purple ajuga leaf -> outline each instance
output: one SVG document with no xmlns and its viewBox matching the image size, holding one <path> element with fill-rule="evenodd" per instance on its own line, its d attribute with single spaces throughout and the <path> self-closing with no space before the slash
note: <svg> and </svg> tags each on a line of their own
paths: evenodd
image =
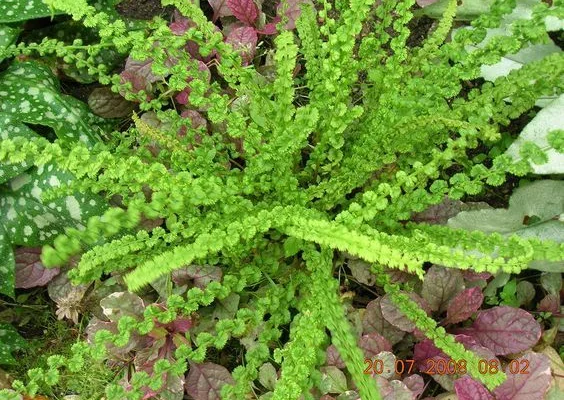
<svg viewBox="0 0 564 400">
<path fill-rule="evenodd" d="M 464 289 L 464 281 L 461 272 L 453 269 L 436 266 L 432 266 L 427 272 L 422 287 L 421 295 L 429 304 L 433 311 L 444 311 L 449 301 Z"/>
<path fill-rule="evenodd" d="M 334 345 L 331 345 L 327 348 L 326 353 L 326 364 L 329 366 L 334 366 L 338 368 L 342 369 L 346 366 L 339 353 L 337 349 Z"/>
<path fill-rule="evenodd" d="M 277 31 L 276 24 L 280 21 L 279 17 L 275 17 L 270 23 L 265 24 L 263 28 L 261 29 L 257 29 L 257 33 L 265 35 L 272 35 L 277 33 Z"/>
<path fill-rule="evenodd" d="M 463 276 L 466 281 L 473 282 L 481 280 L 485 281 L 492 277 L 492 273 L 484 272 L 480 273 L 469 270 L 466 270 L 462 272 Z"/>
<path fill-rule="evenodd" d="M 545 355 L 533 352 L 529 352 L 512 361 L 513 365 L 511 363 L 506 366 L 505 371 L 508 379 L 501 385 L 496 388 L 493 392 L 497 400 L 542 400 L 549 389 L 552 377 L 550 366 L 550 360 Z M 518 368 L 514 368 L 517 364 Z"/>
<path fill-rule="evenodd" d="M 209 362 L 200 364 L 190 363 L 190 369 L 186 377 L 185 388 L 187 393 L 195 400 L 217 400 L 221 399 L 220 394 L 222 386 L 226 384 L 233 384 L 234 380 L 228 370 L 223 366 Z"/>
<path fill-rule="evenodd" d="M 223 17 L 231 16 L 234 14 L 231 10 L 227 5 L 227 0 L 208 0 L 208 1 L 214 12 L 212 19 L 214 23 L 218 18 Z"/>
<path fill-rule="evenodd" d="M 172 279 L 176 284 L 181 286 L 192 283 L 197 287 L 204 289 L 211 281 L 220 281 L 222 277 L 222 271 L 220 267 L 209 265 L 198 265 L 192 264 L 180 269 L 178 269 L 172 272 Z"/>
<path fill-rule="evenodd" d="M 467 375 L 466 375 L 454 381 L 454 388 L 459 400 L 493 400 L 494 398 L 484 386 L 480 383 L 471 378 Z"/>
<path fill-rule="evenodd" d="M 479 309 L 483 301 L 484 297 L 480 288 L 478 287 L 472 287 L 474 288 L 465 289 L 457 295 L 448 303 L 447 310 L 447 316 L 445 323 L 453 324 L 464 321 L 470 317 L 475 312 Z"/>
<path fill-rule="evenodd" d="M 405 315 L 393 302 L 390 295 L 387 294 L 381 298 L 381 306 L 382 314 L 387 321 L 394 326 L 399 329 L 406 332 L 411 332 L 416 328 L 415 323 L 408 319 Z"/>
<path fill-rule="evenodd" d="M 313 6 L 312 0 L 287 0 L 287 7 L 284 12 L 283 13 L 284 6 L 283 2 L 280 2 L 277 6 L 277 16 L 282 17 L 284 16 L 288 18 L 288 22 L 284 26 L 285 29 L 291 30 L 296 27 L 295 22 L 299 17 L 301 13 L 301 4 L 308 4 Z M 282 16 L 281 14 L 283 12 Z"/>
<path fill-rule="evenodd" d="M 428 360 L 442 358 L 448 359 L 448 357 L 437 348 L 430 339 L 426 339 L 414 345 L 414 353 L 413 357 L 419 370 L 423 372 L 428 371 Z"/>
<path fill-rule="evenodd" d="M 43 286 L 49 283 L 60 272 L 59 268 L 47 269 L 44 267 L 40 260 L 41 248 L 19 248 L 15 250 L 15 262 L 16 266 L 15 271 L 15 287 L 25 289 L 39 286 Z"/>
<path fill-rule="evenodd" d="M 128 56 L 124 69 L 120 75 L 122 84 L 130 82 L 132 86 L 132 92 L 136 93 L 142 90 L 148 93 L 152 88 L 152 84 L 162 78 L 153 73 L 151 68 L 153 60 L 149 59 L 142 61 L 135 60 Z M 125 92 L 119 92 L 124 96 Z M 146 96 L 150 99 L 149 95 Z"/>
<path fill-rule="evenodd" d="M 129 292 L 114 292 L 100 301 L 100 305 L 102 308 L 104 314 L 111 322 L 118 322 L 121 317 L 126 316 L 130 316 L 140 320 L 143 315 L 145 307 L 142 299 L 138 296 Z"/>
<path fill-rule="evenodd" d="M 473 337 L 482 345 L 490 349 L 497 355 L 505 355 L 513 353 L 517 353 L 528 349 L 536 344 L 541 336 L 541 327 L 531 314 L 524 310 L 517 308 L 506 306 L 497 306 L 479 313 L 471 328 L 466 332 Z"/>
<path fill-rule="evenodd" d="M 359 342 L 359 346 L 363 351 L 366 358 L 371 358 L 383 351 L 392 351 L 392 346 L 390 342 L 377 332 L 373 332 L 368 334 L 362 335 Z"/>
<path fill-rule="evenodd" d="M 550 312 L 554 314 L 559 312 L 560 306 L 560 294 L 548 294 L 540 301 L 537 307 L 539 311 Z"/>
<path fill-rule="evenodd" d="M 383 316 L 381 308 L 381 298 L 372 301 L 368 304 L 362 317 L 363 334 L 376 332 L 380 334 L 388 340 L 392 345 L 398 343 L 403 337 L 406 334 L 388 322 Z"/>
<path fill-rule="evenodd" d="M 232 30 L 228 35 L 225 40 L 225 42 L 231 44 L 235 50 L 237 50 L 241 56 L 243 60 L 243 64 L 247 65 L 251 62 L 255 55 L 258 38 L 257 34 L 254 28 L 250 27 L 239 27 Z"/>
<path fill-rule="evenodd" d="M 407 377 L 402 381 L 409 389 L 413 394 L 414 398 L 418 398 L 424 391 L 425 387 L 425 383 L 423 377 L 418 374 L 414 374 Z"/>
<path fill-rule="evenodd" d="M 252 26 L 258 18 L 259 10 L 255 3 L 251 0 L 227 0 L 227 6 L 231 11 L 236 18 L 247 25 Z"/>
</svg>

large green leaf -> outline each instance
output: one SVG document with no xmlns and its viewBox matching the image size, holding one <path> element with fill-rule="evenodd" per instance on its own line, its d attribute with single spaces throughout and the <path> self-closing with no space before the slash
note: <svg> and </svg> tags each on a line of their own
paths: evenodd
<svg viewBox="0 0 564 400">
<path fill-rule="evenodd" d="M 11 246 L 11 243 L 9 243 L 7 234 L 1 224 L 0 227 L 0 293 L 13 298 L 14 296 L 15 274 L 15 261 Z"/>
<path fill-rule="evenodd" d="M 533 182 L 516 190 L 510 199 L 508 209 L 487 209 L 472 211 L 463 211 L 448 221 L 448 225 L 454 228 L 470 230 L 478 230 L 488 233 L 498 232 L 507 236 L 515 234 L 522 237 L 536 238 L 560 242 L 564 242 L 564 222 L 561 218 L 564 214 L 564 181 L 543 180 Z M 564 272 L 564 264 L 560 262 L 550 263 L 539 261 L 535 261 L 528 266 L 532 268 L 554 272 Z"/>
<path fill-rule="evenodd" d="M 8 234 L 13 245 L 38 246 L 52 241 L 55 236 L 63 232 L 65 226 L 80 227 L 89 217 L 102 214 L 107 207 L 106 203 L 101 197 L 88 193 L 78 193 L 51 201 L 45 204 L 41 201 L 41 196 L 44 191 L 71 182 L 73 178 L 72 174 L 58 170 L 54 165 L 50 164 L 38 168 L 34 168 L 11 180 L 4 195 L 0 200 L 0 223 Z"/>
<path fill-rule="evenodd" d="M 0 50 L 4 49 L 13 44 L 19 35 L 21 29 L 0 24 Z M 4 58 L 0 56 L 0 63 Z"/>
<path fill-rule="evenodd" d="M 472 20 L 483 14 L 488 12 L 493 0 L 465 0 L 457 8 L 455 20 L 467 21 Z M 419 1 L 418 4 L 422 6 L 423 10 L 419 10 L 414 15 L 423 14 L 428 16 L 437 19 L 442 17 L 450 0 L 439 0 L 435 2 L 425 1 Z"/>
<path fill-rule="evenodd" d="M 15 121 L 51 126 L 59 139 L 66 142 L 72 142 L 81 141 L 91 146 L 99 141 L 100 126 L 106 122 L 89 112 L 86 105 L 73 97 L 61 94 L 58 82 L 48 68 L 35 62 L 12 63 L 7 70 L 0 74 L 0 111 L 13 117 Z"/>
<path fill-rule="evenodd" d="M 515 159 L 520 159 L 520 152 L 526 142 L 532 142 L 543 150 L 548 158 L 547 162 L 543 164 L 531 164 L 535 174 L 557 174 L 564 173 L 564 153 L 559 152 L 550 145 L 549 140 L 549 136 L 559 131 L 561 136 L 564 132 L 564 96 L 563 94 L 538 113 L 533 120 L 529 122 L 512 145 L 507 149 L 506 154 Z"/>
<path fill-rule="evenodd" d="M 25 340 L 23 339 L 12 325 L 4 323 L 0 323 L 0 365 L 12 365 L 16 364 L 16 360 L 13 357 L 11 353 L 14 351 L 21 349 L 27 346 Z"/>
<path fill-rule="evenodd" d="M 25 124 L 13 121 L 13 118 L 0 112 L 0 140 L 8 139 L 12 139 L 16 137 L 24 137 L 28 139 L 31 139 L 39 136 Z M 18 164 L 10 164 L 0 163 L 0 185 L 15 177 L 26 170 L 30 168 L 31 164 L 29 159 Z"/>
<path fill-rule="evenodd" d="M 0 23 L 9 23 L 26 20 L 51 16 L 56 14 L 60 14 L 62 12 L 50 9 L 42 0 L 2 0 L 0 3 Z"/>
</svg>

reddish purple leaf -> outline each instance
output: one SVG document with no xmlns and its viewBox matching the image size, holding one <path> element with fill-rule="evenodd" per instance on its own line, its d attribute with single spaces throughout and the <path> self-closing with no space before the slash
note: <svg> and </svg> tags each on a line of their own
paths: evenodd
<svg viewBox="0 0 564 400">
<path fill-rule="evenodd" d="M 471 328 L 468 332 L 482 345 L 490 349 L 497 355 L 505 355 L 513 353 L 517 353 L 528 349 L 535 345 L 541 337 L 541 327 L 531 314 L 524 310 L 517 308 L 506 306 L 497 306 L 479 313 Z"/>
<path fill-rule="evenodd" d="M 340 355 L 337 349 L 334 345 L 329 345 L 326 351 L 326 362 L 327 366 L 334 366 L 340 369 L 344 369 L 346 365 L 340 356 Z"/>
<path fill-rule="evenodd" d="M 533 352 L 528 352 L 512 362 L 518 361 L 519 368 L 515 370 L 515 364 L 513 364 L 512 371 L 519 371 L 519 373 L 511 373 L 512 363 L 508 364 L 505 369 L 507 376 L 507 380 L 493 391 L 497 400 L 541 400 L 545 398 L 545 395 L 549 388 L 552 378 L 550 366 L 550 360 L 545 355 Z M 525 369 L 528 363 L 527 369 Z"/>
<path fill-rule="evenodd" d="M 287 0 L 287 7 L 282 16 L 281 14 L 284 6 L 283 2 L 280 2 L 277 7 L 277 16 L 281 17 L 285 15 L 288 19 L 288 22 L 284 26 L 285 29 L 291 30 L 295 28 L 295 22 L 299 17 L 301 13 L 301 4 L 308 4 L 313 6 L 312 0 Z"/>
<path fill-rule="evenodd" d="M 235 17 L 240 21 L 250 26 L 254 24 L 258 17 L 259 12 L 258 8 L 255 3 L 251 0 L 227 0 L 227 6 L 232 12 Z"/>
<path fill-rule="evenodd" d="M 542 299 L 538 305 L 538 309 L 539 311 L 550 312 L 554 314 L 559 312 L 560 306 L 560 295 L 558 294 L 548 294 Z"/>
<path fill-rule="evenodd" d="M 271 23 L 265 24 L 263 28 L 259 30 L 257 28 L 257 33 L 265 35 L 272 35 L 277 33 L 276 25 L 279 21 L 278 17 L 275 17 Z"/>
<path fill-rule="evenodd" d="M 378 298 L 378 299 L 371 301 L 367 306 L 362 318 L 363 334 L 377 332 L 387 339 L 392 345 L 398 343 L 403 337 L 406 334 L 392 325 L 383 316 L 380 303 L 382 298 Z"/>
<path fill-rule="evenodd" d="M 493 400 L 493 397 L 485 387 L 480 383 L 471 378 L 467 374 L 454 382 L 454 388 L 459 400 Z"/>
<path fill-rule="evenodd" d="M 393 302 L 389 294 L 385 294 L 381 300 L 381 304 L 382 314 L 387 321 L 394 326 L 399 329 L 406 332 L 412 332 L 415 328 L 415 323 L 408 319 L 403 312 L 399 310 L 397 306 Z"/>
<path fill-rule="evenodd" d="M 371 358 L 383 351 L 392 351 L 392 346 L 390 342 L 385 338 L 377 332 L 372 333 L 363 335 L 360 339 L 359 343 L 359 347 L 363 350 L 365 357 Z"/>
<path fill-rule="evenodd" d="M 448 357 L 440 350 L 436 347 L 430 339 L 426 339 L 414 345 L 414 353 L 413 358 L 416 362 L 419 370 L 422 371 L 427 371 L 428 367 L 428 363 L 427 360 L 432 359 L 436 357 L 448 359 Z"/>
<path fill-rule="evenodd" d="M 474 288 L 465 289 L 453 298 L 449 303 L 447 307 L 447 317 L 444 324 L 448 323 L 452 324 L 464 321 L 480 308 L 484 298 L 480 288 L 478 287 L 472 287 Z"/>
<path fill-rule="evenodd" d="M 487 280 L 493 275 L 490 273 L 486 272 L 478 273 L 470 270 L 466 270 L 462 272 L 464 279 L 470 282 L 472 282 L 480 280 Z"/>
<path fill-rule="evenodd" d="M 403 379 L 403 383 L 406 385 L 416 398 L 418 398 L 423 392 L 425 388 L 425 384 L 424 380 L 422 376 L 418 374 L 413 374 Z"/>
<path fill-rule="evenodd" d="M 211 281 L 220 281 L 222 277 L 222 269 L 216 266 L 206 265 L 196 265 L 192 264 L 172 272 L 172 279 L 178 286 L 186 285 L 193 282 L 194 286 L 204 289 Z"/>
<path fill-rule="evenodd" d="M 448 268 L 441 267 L 434 265 L 427 272 L 422 287 L 421 295 L 429 304 L 433 311 L 444 311 L 449 301 L 464 289 L 464 281 L 460 271 Z"/>
<path fill-rule="evenodd" d="M 25 289 L 39 286 L 43 286 L 50 282 L 60 272 L 59 268 L 47 269 L 44 267 L 40 260 L 41 248 L 19 248 L 15 250 L 15 261 L 16 265 L 15 270 L 15 287 Z"/>
<path fill-rule="evenodd" d="M 186 392 L 196 400 L 217 400 L 221 399 L 220 394 L 222 386 L 226 384 L 233 384 L 234 380 L 228 370 L 223 366 L 209 362 L 200 364 L 190 363 L 190 369 L 187 375 L 185 384 Z"/>
<path fill-rule="evenodd" d="M 256 46 L 258 41 L 258 37 L 256 32 L 254 28 L 250 27 L 239 27 L 232 30 L 227 37 L 225 41 L 233 46 L 235 50 L 238 50 L 243 60 L 243 64 L 247 65 L 251 62 L 254 57 L 256 50 Z"/>
<path fill-rule="evenodd" d="M 233 14 L 229 7 L 227 5 L 227 0 L 208 0 L 209 3 L 214 11 L 214 13 L 212 19 L 215 22 L 218 18 L 223 17 L 232 16 Z"/>
<path fill-rule="evenodd" d="M 161 78 L 152 72 L 151 68 L 153 60 L 149 59 L 142 61 L 134 60 L 128 57 L 123 71 L 120 75 L 122 84 L 130 82 L 132 86 L 132 92 L 136 93 L 142 90 L 150 92 L 152 88 L 152 83 L 156 82 Z M 120 94 L 124 95 L 126 91 L 120 91 Z M 149 100 L 151 95 L 147 94 Z"/>
</svg>

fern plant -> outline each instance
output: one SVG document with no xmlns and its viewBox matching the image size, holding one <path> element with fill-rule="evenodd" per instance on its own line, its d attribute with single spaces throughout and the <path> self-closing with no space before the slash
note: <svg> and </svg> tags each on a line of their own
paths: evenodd
<svg viewBox="0 0 564 400">
<path fill-rule="evenodd" d="M 323 0 L 303 3 L 295 31 L 287 29 L 288 15 L 283 13 L 274 36 L 273 75 L 265 76 L 222 36 L 193 1 L 163 0 L 190 21 L 188 30 L 173 33 L 162 19 L 154 18 L 144 30 L 130 30 L 124 21 L 81 0 L 44 0 L 47 5 L 98 31 L 99 43 L 70 45 L 55 39 L 6 46 L 0 53 L 0 59 L 20 55 L 55 54 L 88 69 L 90 75 L 139 102 L 143 116 L 134 115 L 131 127 L 117 139 L 92 146 L 34 137 L 5 137 L 0 143 L 0 162 L 17 165 L 24 160 L 39 167 L 52 162 L 76 178 L 43 194 L 42 201 L 78 192 L 121 198 L 120 205 L 90 218 L 83 230 L 70 227 L 42 252 L 43 262 L 50 266 L 63 266 L 72 256 L 81 255 L 78 263 L 68 274 L 76 282 L 92 282 L 109 273 L 122 274 L 133 292 L 191 263 L 218 265 L 224 271 L 223 281 L 168 297 L 166 310 L 148 306 L 143 319 L 121 318 L 118 332 L 100 331 L 93 347 L 76 344 L 74 359 L 52 358 L 49 370 L 31 370 L 29 383 L 16 382 L 15 388 L 34 394 L 42 384 L 55 384 L 60 368 L 80 369 L 85 356 L 104 357 L 105 341 L 124 346 L 133 332 L 144 334 L 153 330 L 156 321 L 165 324 L 233 294 L 257 290 L 257 296 L 231 318 L 216 322 L 214 335 L 204 331 L 176 348 L 174 358 L 156 362 L 152 375 L 138 371 L 127 386 L 108 386 L 109 399 L 141 398 L 145 386 L 157 391 L 163 384 L 162 374 L 183 374 L 189 362 L 202 362 L 211 348 L 223 349 L 228 341 L 259 329 L 255 345 L 245 353 L 245 362 L 233 371 L 234 383 L 223 386 L 222 397 L 239 400 L 251 392 L 260 366 L 271 358 L 281 365 L 281 375 L 271 399 L 314 398 L 310 390 L 319 384 L 325 349 L 331 342 L 339 351 L 363 399 L 381 399 L 375 380 L 363 373 L 363 358 L 339 296 L 334 260 L 343 251 L 368 261 L 395 303 L 437 347 L 454 359 L 466 359 L 470 375 L 491 390 L 503 382 L 504 373 L 485 375 L 478 371 L 478 357 L 459 343 L 387 279 L 383 266 L 411 273 L 424 280 L 427 263 L 480 272 L 518 273 L 535 260 L 563 261 L 564 247 L 556 242 L 409 222 L 411 215 L 441 202 L 446 195 L 455 200 L 503 184 L 509 175 L 526 176 L 540 150 L 532 143 L 517 161 L 502 153 L 506 142 L 502 128 L 533 107 L 537 99 L 563 90 L 564 57 L 558 52 L 528 64 L 502 78 L 467 89 L 464 83 L 479 78 L 481 66 L 492 64 L 526 46 L 548 40 L 545 23 L 547 17 L 562 18 L 562 1 L 536 4 L 530 18 L 513 22 L 511 35 L 493 37 L 480 47 L 488 29 L 496 26 L 515 7 L 515 0 L 498 0 L 468 28 L 449 37 L 457 7 L 456 0 L 449 1 L 441 20 L 420 46 L 413 48 L 406 45 L 414 0 Z M 97 54 L 106 47 L 140 61 L 151 60 L 151 73 L 163 77 L 161 91 L 151 98 L 94 61 Z M 185 51 L 187 42 L 195 43 L 202 58 L 213 54 L 211 83 L 200 71 L 200 62 Z M 142 217 L 164 219 L 164 225 L 150 230 L 135 230 Z M 189 92 L 183 115 L 174 106 L 171 93 Z M 36 69 L 31 61 L 14 61 L 11 68 Z M 290 325 L 289 341 L 276 348 L 284 327 Z M 486 148 L 495 151 L 476 156 Z"/>
</svg>

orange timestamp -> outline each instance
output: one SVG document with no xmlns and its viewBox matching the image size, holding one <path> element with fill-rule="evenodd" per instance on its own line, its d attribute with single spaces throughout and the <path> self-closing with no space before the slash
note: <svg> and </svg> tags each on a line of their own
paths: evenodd
<svg viewBox="0 0 564 400">
<path fill-rule="evenodd" d="M 420 372 L 432 375 L 462 375 L 467 373 L 467 361 L 441 358 L 434 358 L 432 359 L 427 359 L 423 368 L 419 365 L 418 368 Z M 363 372 L 366 374 L 374 374 L 379 375 L 389 371 L 391 366 L 386 368 L 384 360 L 365 358 L 364 363 L 366 367 Z M 488 374 L 496 374 L 502 370 L 502 366 L 499 360 L 495 359 L 488 360 L 481 358 L 478 362 L 478 372 L 483 375 Z M 508 364 L 507 372 L 511 374 L 529 374 L 529 360 L 525 359 L 513 359 Z M 397 375 L 401 375 L 405 373 L 410 374 L 418 362 L 412 359 L 402 360 L 397 358 L 394 363 L 394 371 Z"/>
</svg>

